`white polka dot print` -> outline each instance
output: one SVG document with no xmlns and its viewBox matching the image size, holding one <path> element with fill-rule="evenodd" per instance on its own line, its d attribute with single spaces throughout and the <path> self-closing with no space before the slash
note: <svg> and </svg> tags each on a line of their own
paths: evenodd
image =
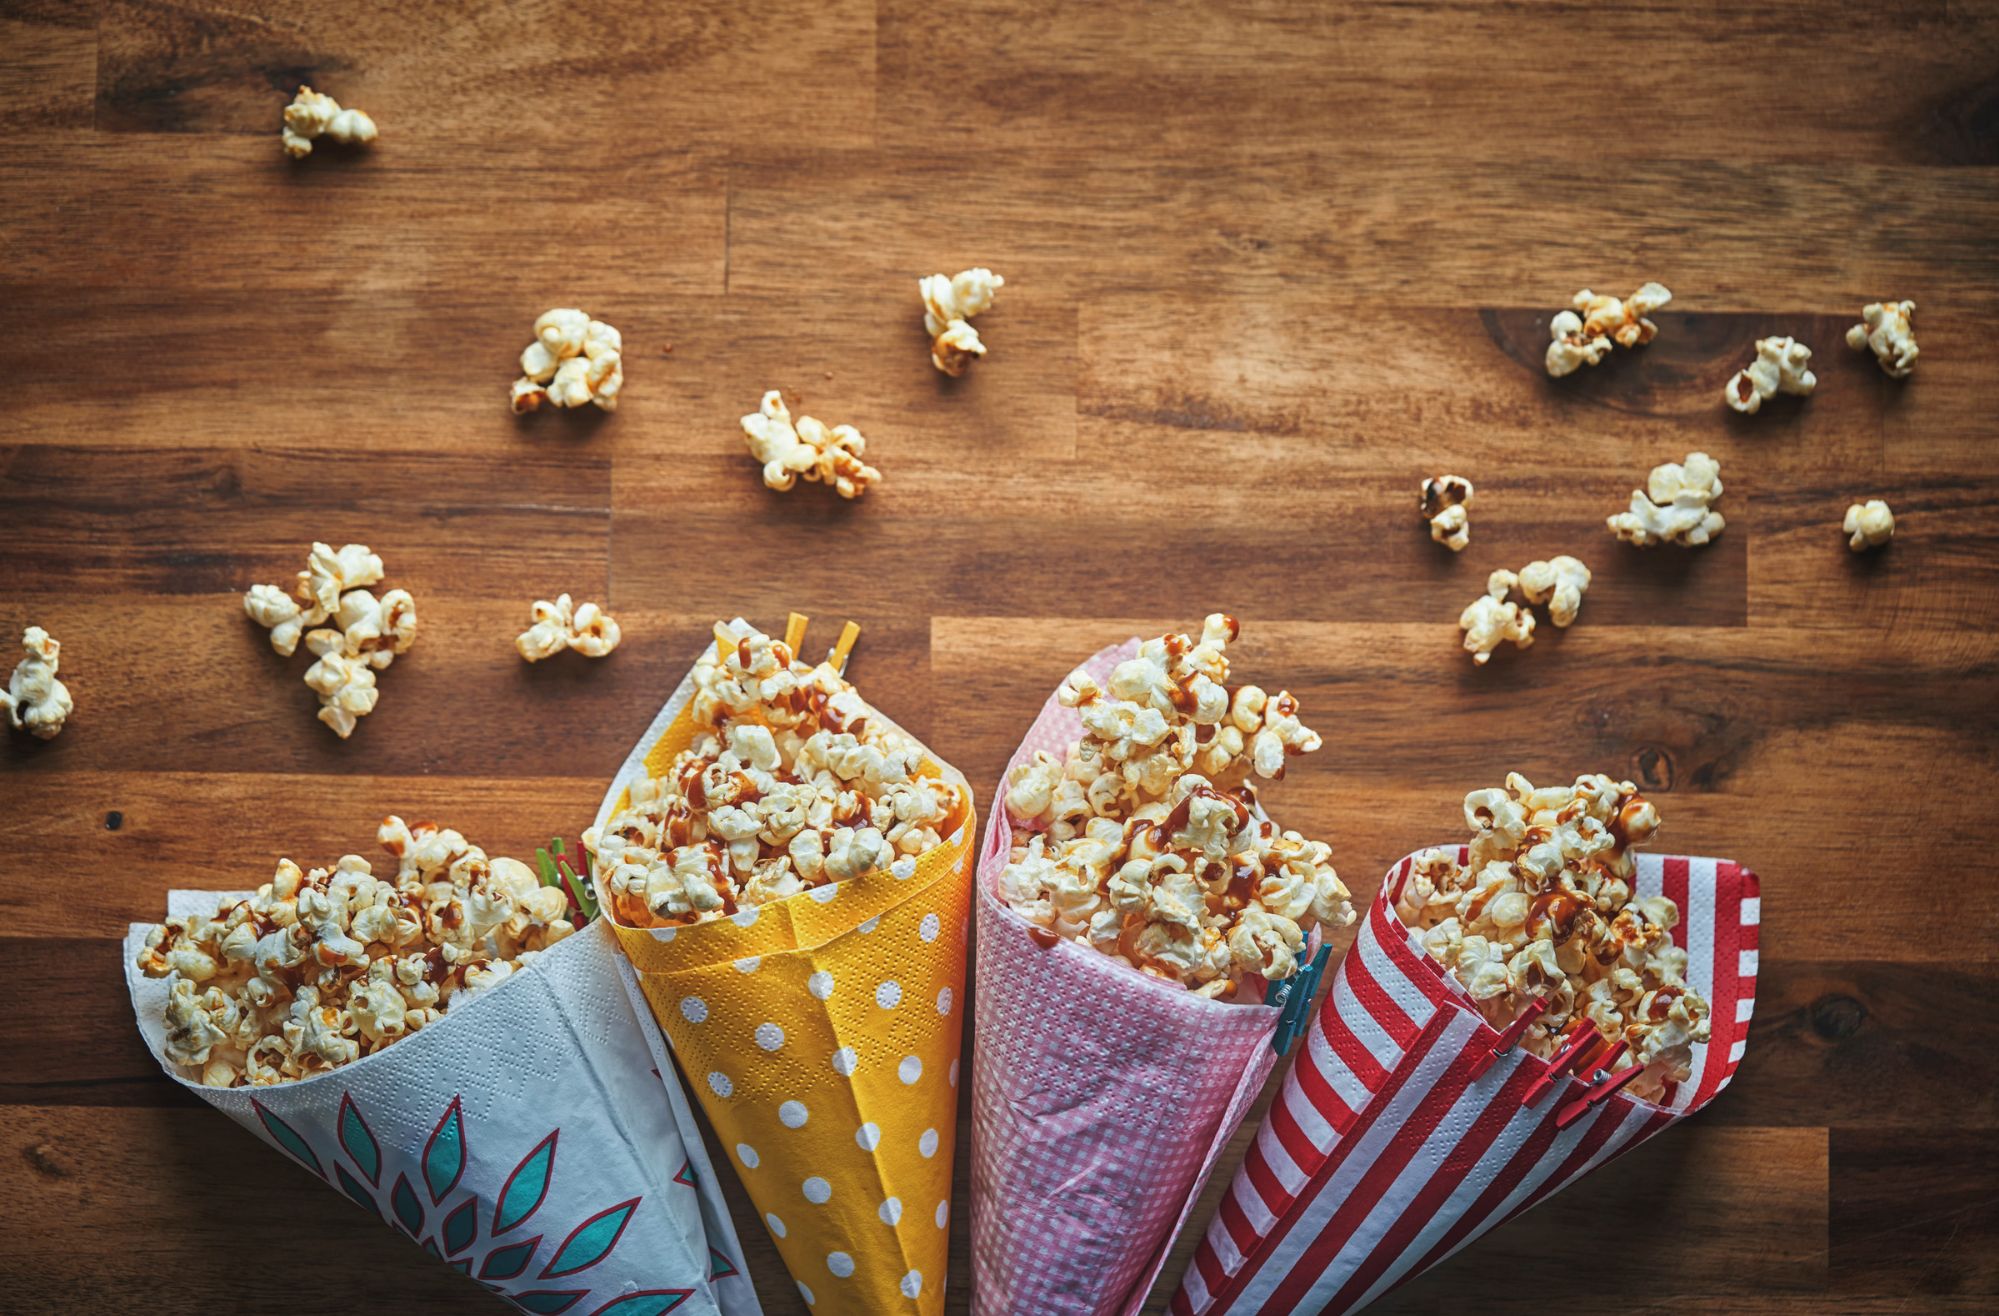
<svg viewBox="0 0 1999 1316">
<path fill-rule="evenodd" d="M 772 1234 L 781 1239 L 786 1236 L 786 1228 L 782 1220 L 773 1213 L 767 1213 L 764 1218 Z"/>
<path fill-rule="evenodd" d="M 757 1044 L 766 1051 L 776 1051 L 784 1045 L 785 1035 L 781 1026 L 771 1022 L 765 1022 L 757 1027 L 754 1034 Z"/>
<path fill-rule="evenodd" d="M 920 1295 L 924 1278 L 918 1270 L 912 1270 L 902 1278 L 900 1285 L 901 1292 L 907 1297 L 914 1299 Z"/>
<path fill-rule="evenodd" d="M 827 1261 L 828 1269 L 836 1276 L 842 1278 L 850 1277 L 854 1272 L 855 1264 L 851 1256 L 844 1252 L 836 1251 L 828 1254 Z"/>
<path fill-rule="evenodd" d="M 949 1201 L 940 1201 L 934 1214 L 935 1223 L 937 1228 L 944 1229 L 948 1227 L 949 1213 Z"/>
<path fill-rule="evenodd" d="M 879 1128 L 876 1124 L 870 1122 L 862 1125 L 856 1134 L 856 1142 L 864 1150 L 871 1152 L 877 1148 L 881 1140 L 881 1133 Z"/>
<path fill-rule="evenodd" d="M 806 1107 L 800 1102 L 793 1100 L 781 1103 L 778 1114 L 780 1122 L 789 1128 L 799 1128 L 808 1121 L 809 1113 Z"/>
<path fill-rule="evenodd" d="M 878 1210 L 878 1215 L 885 1224 L 892 1226 L 898 1224 L 902 1214 L 902 1206 L 899 1199 L 891 1196 L 882 1203 Z"/>
<path fill-rule="evenodd" d="M 877 988 L 875 995 L 878 1006 L 884 1009 L 891 1009 L 899 1006 L 902 996 L 902 989 L 899 983 L 893 980 L 882 982 Z"/>
<path fill-rule="evenodd" d="M 727 1075 L 718 1071 L 712 1071 L 707 1076 L 707 1082 L 712 1092 L 718 1097 L 727 1098 L 731 1096 L 733 1091 L 733 1083 Z"/>
<path fill-rule="evenodd" d="M 655 940 L 662 943 L 667 943 L 673 941 L 677 935 L 678 928 L 670 926 L 647 929 Z"/>
<path fill-rule="evenodd" d="M 915 875 L 916 869 L 916 862 L 914 858 L 908 857 L 902 857 L 893 862 L 890 867 L 891 874 L 899 881 L 906 881 Z"/>
<path fill-rule="evenodd" d="M 843 1076 L 851 1076 L 855 1071 L 857 1064 L 857 1054 L 851 1047 L 841 1047 L 832 1055 L 832 1066 L 837 1073 Z"/>
<path fill-rule="evenodd" d="M 839 886 L 830 883 L 813 888 L 809 893 L 811 898 L 818 903 L 827 903 L 834 899 L 839 893 Z"/>
<path fill-rule="evenodd" d="M 760 1162 L 758 1154 L 753 1147 L 745 1143 L 739 1143 L 735 1148 L 740 1161 L 748 1168 L 757 1168 Z"/>
<path fill-rule="evenodd" d="M 760 966 L 761 957 L 747 957 L 734 961 L 734 966 L 739 973 L 748 974 L 756 972 Z"/>
<path fill-rule="evenodd" d="M 688 1022 L 698 1025 L 705 1022 L 709 1015 L 708 1007 L 700 997 L 689 996 L 682 999 L 679 1005 L 680 1011 Z"/>
<path fill-rule="evenodd" d="M 936 1006 L 938 1014 L 948 1016 L 951 1010 L 953 1002 L 953 994 L 951 988 L 947 986 L 942 989 L 937 998 Z"/>
<path fill-rule="evenodd" d="M 829 1200 L 831 1195 L 830 1183 L 823 1178 L 815 1176 L 803 1181 L 802 1190 L 807 1200 L 815 1204 L 823 1204 Z"/>
<path fill-rule="evenodd" d="M 910 1055 L 903 1058 L 898 1067 L 898 1076 L 905 1085 L 914 1084 L 921 1076 L 923 1066 L 920 1057 L 914 1055 Z"/>
<path fill-rule="evenodd" d="M 859 925 L 858 931 L 863 934 L 872 934 L 879 926 L 881 916 L 877 915 Z"/>
<path fill-rule="evenodd" d="M 926 943 L 933 942 L 940 933 L 940 922 L 935 912 L 925 914 L 919 926 L 919 938 Z"/>
<path fill-rule="evenodd" d="M 814 1305 L 816 1300 L 811 1289 L 801 1281 L 796 1282 L 801 1295 L 808 1306 Z"/>
<path fill-rule="evenodd" d="M 735 914 L 729 917 L 737 926 L 746 928 L 752 925 L 757 921 L 760 911 L 757 906 L 750 906 L 741 909 Z"/>
<path fill-rule="evenodd" d="M 808 991 L 819 1000 L 824 1001 L 828 999 L 834 990 L 834 978 L 830 973 L 822 970 L 814 973 L 807 980 Z"/>
<path fill-rule="evenodd" d="M 924 1131 L 919 1140 L 919 1152 L 926 1159 L 934 1156 L 938 1150 L 939 1142 L 939 1136 L 935 1128 L 931 1128 Z"/>
<path fill-rule="evenodd" d="M 959 1074 L 959 1060 L 954 1058 L 949 1067 L 949 1085 L 953 1088 L 957 1087 Z"/>
</svg>

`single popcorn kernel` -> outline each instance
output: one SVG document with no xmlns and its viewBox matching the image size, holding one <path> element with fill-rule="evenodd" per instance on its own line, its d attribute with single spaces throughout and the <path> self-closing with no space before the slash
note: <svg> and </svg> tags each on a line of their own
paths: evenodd
<svg viewBox="0 0 1999 1316">
<path fill-rule="evenodd" d="M 1710 507 L 1723 493 L 1718 463 L 1703 452 L 1690 453 L 1684 464 L 1666 463 L 1654 468 L 1648 479 L 1649 499 L 1646 491 L 1632 491 L 1630 510 L 1607 518 L 1607 526 L 1618 539 L 1642 548 L 1670 541 L 1687 547 L 1703 545 L 1725 528 L 1725 519 Z"/>
<path fill-rule="evenodd" d="M 932 361 L 937 369 L 953 377 L 961 376 L 974 356 L 983 356 L 987 350 L 968 321 L 991 306 L 995 292 L 1004 285 L 1004 279 L 983 268 L 972 268 L 950 278 L 938 273 L 919 280 L 919 290 L 925 309 L 926 330 L 932 337 Z"/>
<path fill-rule="evenodd" d="M 1886 544 L 1894 534 L 1894 519 L 1888 506 L 1883 500 L 1875 499 L 1862 504 L 1856 503 L 1848 507 L 1843 524 L 1843 532 L 1850 536 L 1849 549 L 1857 553 Z"/>
<path fill-rule="evenodd" d="M 304 680 L 321 698 L 319 718 L 344 739 L 350 736 L 359 718 L 372 711 L 378 697 L 375 674 L 412 646 L 419 626 L 412 595 L 401 589 L 387 591 L 379 599 L 365 587 L 382 581 L 383 561 L 364 545 L 348 544 L 337 551 L 324 543 L 314 543 L 306 569 L 298 573 L 293 596 L 272 585 L 255 585 L 243 596 L 246 615 L 269 629 L 272 648 L 286 658 L 295 653 L 301 634 L 316 660 Z M 331 620 L 335 627 L 306 630 Z"/>
<path fill-rule="evenodd" d="M 621 334 L 616 329 L 575 309 L 556 309 L 544 313 L 534 322 L 535 341 L 524 350 L 519 361 L 524 375 L 510 387 L 511 407 L 517 415 L 537 410 L 544 399 L 561 408 L 576 408 L 591 402 L 605 411 L 615 411 L 623 382 Z"/>
<path fill-rule="evenodd" d="M 1445 545 L 1454 553 L 1462 551 L 1467 545 L 1469 536 L 1468 513 L 1474 497 L 1474 488 L 1470 481 L 1456 475 L 1445 475 L 1424 481 L 1420 488 L 1420 504 L 1422 515 L 1429 521 L 1432 541 Z"/>
<path fill-rule="evenodd" d="M 281 140 L 286 153 L 297 160 L 311 154 L 313 140 L 323 135 L 340 144 L 349 145 L 372 142 L 378 135 L 376 125 L 368 115 L 356 109 L 342 109 L 333 98 L 313 91 L 309 86 L 301 86 L 293 103 L 285 108 Z"/>
<path fill-rule="evenodd" d="M 1464 648 L 1472 654 L 1476 665 L 1484 666 L 1501 642 L 1510 640 L 1519 648 L 1531 647 L 1536 622 L 1532 613 L 1506 600 L 1507 594 L 1521 581 L 1515 573 L 1502 569 L 1490 573 L 1486 593 L 1465 608 L 1458 623 L 1464 632 Z"/>
<path fill-rule="evenodd" d="M 621 640 L 621 631 L 615 620 L 593 603 L 585 603 L 579 608 L 572 608 L 571 597 L 565 592 L 553 603 L 543 600 L 534 602 L 531 609 L 533 625 L 515 640 L 518 651 L 530 663 L 551 657 L 565 649 L 573 649 L 590 657 L 601 657 L 613 651 Z"/>
<path fill-rule="evenodd" d="M 1668 1084 L 1688 1079 L 1693 1047 L 1710 1040 L 1709 1004 L 1685 981 L 1689 955 L 1672 941 L 1681 910 L 1668 896 L 1635 897 L 1637 864 L 1631 851 L 1658 831 L 1658 813 L 1629 783 L 1593 775 L 1580 776 L 1572 787 L 1537 788 L 1515 772 L 1503 788 L 1469 792 L 1463 814 L 1475 833 L 1463 864 L 1455 847 L 1418 854 L 1394 906 L 1399 919 L 1420 934 L 1422 947 L 1458 981 L 1494 1030 L 1505 1030 L 1538 998 L 1547 1008 L 1519 1039 L 1531 1054 L 1548 1059 L 1586 1022 L 1604 1035 L 1595 1058 L 1622 1041 L 1643 1070 L 1626 1090 L 1641 1099 L 1660 1100 Z M 1594 1058 L 1586 1054 L 1577 1072 L 1590 1073 Z"/>
<path fill-rule="evenodd" d="M 800 417 L 795 427 L 779 390 L 771 390 L 762 397 L 759 412 L 740 418 L 745 438 L 753 457 L 763 465 L 763 480 L 769 488 L 782 492 L 790 490 L 800 474 L 808 481 L 829 484 L 845 499 L 857 498 L 882 479 L 881 472 L 861 461 L 867 440 L 852 426 L 843 425 L 829 429 L 812 417 Z"/>
<path fill-rule="evenodd" d="M 1612 343 L 1629 349 L 1651 341 L 1658 329 L 1646 316 L 1667 304 L 1673 295 L 1661 285 L 1650 281 L 1624 301 L 1582 289 L 1572 300 L 1572 310 L 1560 312 L 1550 321 L 1551 342 L 1545 357 L 1545 368 L 1551 377 L 1566 376 L 1583 364 L 1596 365 L 1611 351 Z"/>
<path fill-rule="evenodd" d="M 1847 342 L 1852 349 L 1872 349 L 1884 372 L 1897 379 L 1907 378 L 1913 371 L 1919 352 L 1913 333 L 1911 318 L 1916 304 L 1906 301 L 1868 304 L 1863 309 L 1863 323 L 1848 329 Z"/>
<path fill-rule="evenodd" d="M 1018 825 L 1010 861 L 999 877 L 1000 897 L 1044 936 L 1066 938 L 1210 999 L 1261 1002 L 1261 984 L 1297 973 L 1311 927 L 1345 927 L 1356 919 L 1349 895 L 1330 862 L 1331 847 L 1279 829 L 1262 811 L 1249 778 L 1280 778 L 1289 759 L 1321 748 L 1321 737 L 1301 723 L 1297 701 L 1285 690 L 1271 697 L 1255 686 L 1230 687 L 1226 647 L 1240 632 L 1233 618 L 1217 613 L 1206 618 L 1198 644 L 1185 633 L 1157 637 L 1112 671 L 1106 689 L 1083 671 L 1070 674 L 1056 698 L 1081 714 L 1082 734 L 1060 758 L 1043 750 L 1009 772 L 1004 805 Z"/>
<path fill-rule="evenodd" d="M 1582 596 L 1588 589 L 1591 577 L 1588 568 L 1576 558 L 1560 554 L 1551 560 L 1530 562 L 1518 575 L 1519 588 L 1531 604 L 1549 605 L 1551 621 L 1559 628 L 1567 628 L 1576 619 Z"/>
<path fill-rule="evenodd" d="M 1756 414 L 1765 400 L 1779 392 L 1797 395 L 1809 395 L 1815 390 L 1816 378 L 1809 368 L 1810 349 L 1788 337 L 1770 337 L 1757 342 L 1757 360 L 1734 376 L 1724 388 L 1724 397 L 1730 408 L 1745 414 Z"/>
<path fill-rule="evenodd" d="M 13 671 L 9 680 L 7 712 L 10 725 L 15 729 L 25 729 L 38 739 L 50 740 L 61 731 L 73 707 L 73 700 L 65 684 L 57 678 L 60 644 L 40 627 L 31 626 L 23 634 L 22 645 L 25 655 Z"/>
</svg>

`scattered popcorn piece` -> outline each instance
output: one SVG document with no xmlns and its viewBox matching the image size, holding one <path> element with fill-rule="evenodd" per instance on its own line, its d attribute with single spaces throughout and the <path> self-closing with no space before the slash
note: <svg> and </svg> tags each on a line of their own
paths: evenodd
<svg viewBox="0 0 1999 1316">
<path fill-rule="evenodd" d="M 1659 816 L 1631 783 L 1587 774 L 1568 787 L 1538 789 L 1514 772 L 1503 789 L 1474 790 L 1465 797 L 1466 824 L 1477 829 L 1464 864 L 1453 847 L 1419 854 L 1396 902 L 1397 915 L 1420 934 L 1425 950 L 1458 979 L 1494 1029 L 1505 1029 L 1538 996 L 1549 1006 L 1520 1040 L 1533 1055 L 1548 1059 L 1586 1019 L 1607 1039 L 1597 1053 L 1621 1040 L 1630 1044 L 1632 1061 L 1647 1067 L 1626 1091 L 1652 1101 L 1691 1073 L 1692 1047 L 1710 1039 L 1709 1005 L 1686 981 L 1687 953 L 1672 942 L 1681 911 L 1669 897 L 1634 898 L 1635 859 L 1630 851 L 1656 834 Z M 1590 1073 L 1590 1056 L 1577 1069 Z"/>
<path fill-rule="evenodd" d="M 809 666 L 785 643 L 753 630 L 742 636 L 717 623 L 718 656 L 695 666 L 692 716 L 701 732 L 662 774 L 634 783 L 624 806 L 602 829 L 591 828 L 582 837 L 621 923 L 641 927 L 696 924 L 862 875 L 935 848 L 966 817 L 970 796 L 904 734 L 889 727 L 829 662 Z"/>
<path fill-rule="evenodd" d="M 544 313 L 534 323 L 535 340 L 523 352 L 519 361 L 524 375 L 511 386 L 511 406 L 517 415 L 537 410 L 544 399 L 563 409 L 593 403 L 605 411 L 615 411 L 623 382 L 621 334 L 616 329 L 575 309 L 558 308 Z"/>
<path fill-rule="evenodd" d="M 454 1003 L 488 989 L 573 932 L 580 921 L 565 894 L 515 859 L 489 857 L 456 832 L 391 816 L 379 826 L 378 841 L 399 863 L 394 879 L 379 880 L 365 857 L 347 854 L 330 867 L 304 872 L 287 858 L 249 900 L 223 901 L 213 916 L 174 917 L 151 929 L 136 963 L 146 977 L 171 979 L 165 1053 L 172 1063 L 199 1068 L 205 1086 L 259 1086 L 291 1081 L 354 1062 L 438 1021 Z"/>
<path fill-rule="evenodd" d="M 601 657 L 613 651 L 621 640 L 621 632 L 615 620 L 592 602 L 573 609 L 570 595 L 563 593 L 555 602 L 537 601 L 531 607 L 532 626 L 515 640 L 519 652 L 530 663 L 551 657 L 569 647 L 590 657 Z"/>
<path fill-rule="evenodd" d="M 313 140 L 323 135 L 344 146 L 372 142 L 378 135 L 376 126 L 369 116 L 357 109 L 342 109 L 333 98 L 313 91 L 309 86 L 301 86 L 293 103 L 285 108 L 281 139 L 286 153 L 294 158 L 303 158 L 311 153 Z"/>
<path fill-rule="evenodd" d="M 854 427 L 845 425 L 829 429 L 811 416 L 800 417 L 795 427 L 779 390 L 771 390 L 762 397 L 759 412 L 740 418 L 745 438 L 754 458 L 762 464 L 765 485 L 780 492 L 790 490 L 801 473 L 807 481 L 831 484 L 843 498 L 856 499 L 882 478 L 879 471 L 861 461 L 867 441 Z"/>
<path fill-rule="evenodd" d="M 1725 519 L 1710 507 L 1723 493 L 1718 463 L 1703 452 L 1690 453 L 1684 464 L 1666 463 L 1654 468 L 1648 479 L 1649 499 L 1644 491 L 1632 491 L 1630 510 L 1607 518 L 1607 525 L 1617 538 L 1642 548 L 1670 541 L 1687 547 L 1703 545 L 1725 528 Z"/>
<path fill-rule="evenodd" d="M 8 721 L 13 728 L 26 730 L 39 739 L 50 740 L 61 731 L 73 707 L 73 700 L 65 684 L 57 678 L 60 644 L 40 627 L 32 626 L 23 633 L 22 645 L 25 655 L 13 671 L 9 680 Z"/>
<path fill-rule="evenodd" d="M 1583 364 L 1596 365 L 1610 352 L 1613 343 L 1630 349 L 1650 341 L 1658 329 L 1646 316 L 1671 301 L 1671 293 L 1661 285 L 1650 281 L 1624 301 L 1582 289 L 1572 300 L 1572 310 L 1558 313 L 1550 322 L 1551 342 L 1544 361 L 1550 377 L 1564 377 Z"/>
<path fill-rule="evenodd" d="M 244 595 L 245 614 L 270 630 L 270 643 L 280 655 L 291 657 L 302 635 L 316 659 L 304 680 L 322 698 L 319 718 L 345 740 L 361 717 L 373 710 L 377 697 L 375 672 L 386 668 L 413 645 L 419 625 L 412 596 L 405 590 L 389 590 L 378 599 L 366 587 L 383 579 L 383 561 L 364 545 L 349 544 L 336 551 L 326 543 L 313 543 L 306 570 L 299 572 L 292 597 L 272 585 L 255 585 Z M 335 627 L 305 631 L 331 620 Z"/>
<path fill-rule="evenodd" d="M 983 268 L 972 268 L 950 278 L 940 274 L 924 277 L 918 284 L 924 306 L 926 330 L 932 337 L 932 362 L 938 370 L 954 377 L 962 375 L 974 356 L 983 356 L 987 350 L 968 321 L 991 306 L 995 292 L 1004 285 L 1004 279 Z"/>
<path fill-rule="evenodd" d="M 1850 536 L 1848 545 L 1852 551 L 1859 552 L 1886 544 L 1894 534 L 1894 519 L 1888 506 L 1883 500 L 1875 499 L 1862 504 L 1857 503 L 1848 507 L 1843 524 L 1843 531 Z"/>
<path fill-rule="evenodd" d="M 1770 337 L 1757 342 L 1757 360 L 1737 373 L 1724 388 L 1724 397 L 1730 407 L 1744 414 L 1757 414 L 1764 400 L 1780 392 L 1797 395 L 1810 395 L 1816 387 L 1816 377 L 1809 368 L 1810 349 L 1788 337 Z"/>
<path fill-rule="evenodd" d="M 1505 599 L 1509 591 L 1520 583 L 1520 578 L 1510 571 L 1502 569 L 1490 573 L 1486 594 L 1477 599 L 1461 613 L 1459 624 L 1464 633 L 1464 648 L 1472 654 L 1476 665 L 1484 666 L 1501 642 L 1509 640 L 1523 649 L 1532 645 L 1535 619 L 1532 613 Z"/>
<path fill-rule="evenodd" d="M 1455 475 L 1444 475 L 1424 482 L 1420 488 L 1420 505 L 1423 516 L 1429 521 L 1431 538 L 1456 553 L 1467 546 L 1469 533 L 1468 514 L 1475 493 L 1471 481 Z"/>
<path fill-rule="evenodd" d="M 1559 554 L 1551 560 L 1530 562 L 1518 575 L 1519 588 L 1531 604 L 1548 604 L 1552 622 L 1559 628 L 1567 628 L 1576 619 L 1582 596 L 1588 589 L 1591 577 L 1588 568 L 1576 558 Z"/>
<path fill-rule="evenodd" d="M 1906 301 L 1868 304 L 1863 309 L 1863 323 L 1848 329 L 1847 344 L 1854 349 L 1871 348 L 1883 370 L 1892 377 L 1902 380 L 1911 374 L 1919 354 L 1911 323 L 1915 303 Z"/>
<path fill-rule="evenodd" d="M 1000 894 L 1016 912 L 1054 935 L 1089 945 L 1148 975 L 1171 980 L 1212 999 L 1261 1000 L 1260 990 L 1239 991 L 1249 977 L 1277 980 L 1296 973 L 1307 933 L 1315 924 L 1346 927 L 1356 916 L 1330 860 L 1330 847 L 1278 829 L 1259 807 L 1249 777 L 1280 778 L 1288 758 L 1320 749 L 1322 739 L 1298 720 L 1298 704 L 1287 691 L 1270 698 L 1255 686 L 1229 687 L 1226 647 L 1239 633 L 1234 619 L 1215 613 L 1206 619 L 1199 643 L 1183 633 L 1158 637 L 1113 670 L 1105 689 L 1082 671 L 1070 674 L 1057 699 L 1082 714 L 1083 734 L 1061 759 L 1042 751 L 1010 772 L 1004 804 L 1019 825 L 1011 857 L 999 880 Z"/>
</svg>

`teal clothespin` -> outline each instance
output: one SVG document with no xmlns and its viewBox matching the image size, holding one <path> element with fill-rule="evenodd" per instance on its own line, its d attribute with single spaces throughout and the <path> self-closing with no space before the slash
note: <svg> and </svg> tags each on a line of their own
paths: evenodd
<svg viewBox="0 0 1999 1316">
<path fill-rule="evenodd" d="M 1283 984 L 1289 997 L 1283 1003 L 1283 1011 L 1272 1040 L 1272 1046 L 1279 1056 L 1285 1055 L 1291 1043 L 1302 1029 L 1330 954 L 1330 947 L 1322 944 L 1311 964 Z"/>
</svg>

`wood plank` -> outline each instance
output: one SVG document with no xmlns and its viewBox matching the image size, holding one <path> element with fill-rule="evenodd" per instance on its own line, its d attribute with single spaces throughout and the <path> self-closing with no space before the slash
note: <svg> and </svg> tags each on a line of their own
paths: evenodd
<svg viewBox="0 0 1999 1316">
<path fill-rule="evenodd" d="M 32 130 L 88 128 L 92 119 L 98 52 L 96 34 L 88 27 L 38 21 L 36 15 L 16 12 L 11 5 L 8 18 L 0 19 L 0 47 L 7 50 L 10 58 L 0 65 L 0 125 L 11 134 Z"/>
<path fill-rule="evenodd" d="M 1831 1146 L 1831 1280 L 1844 1308 L 1848 1295 L 1978 1297 L 1990 1303 L 1999 1289 L 1999 1133 L 1942 1126 L 1917 1129 L 1865 1126 L 1834 1129 Z"/>
</svg>

